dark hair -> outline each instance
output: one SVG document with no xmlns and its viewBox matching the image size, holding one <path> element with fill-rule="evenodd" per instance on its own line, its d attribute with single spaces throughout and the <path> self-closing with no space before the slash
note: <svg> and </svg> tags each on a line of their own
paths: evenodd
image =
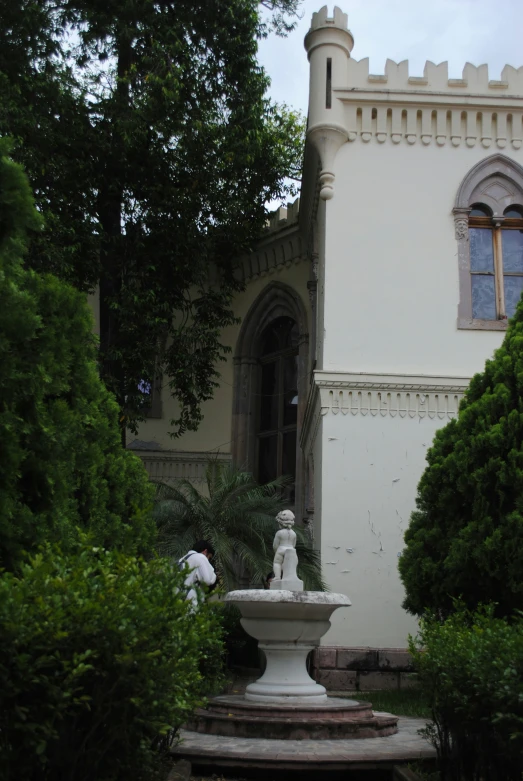
<svg viewBox="0 0 523 781">
<path fill-rule="evenodd" d="M 266 582 L 267 582 L 271 579 L 274 579 L 275 577 L 274 571 L 273 573 L 272 571 L 266 576 L 265 581 Z"/>
<path fill-rule="evenodd" d="M 193 549 L 196 552 L 202 552 L 205 550 L 212 555 L 215 553 L 214 548 L 211 543 L 205 540 L 199 540 L 194 544 Z"/>
</svg>

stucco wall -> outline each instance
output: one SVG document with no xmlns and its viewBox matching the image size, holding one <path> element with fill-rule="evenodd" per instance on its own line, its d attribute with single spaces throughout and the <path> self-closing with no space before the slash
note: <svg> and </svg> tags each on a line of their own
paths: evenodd
<svg viewBox="0 0 523 781">
<path fill-rule="evenodd" d="M 456 326 L 459 295 L 457 251 L 452 210 L 459 185 L 472 166 L 489 155 L 485 149 L 447 146 L 395 145 L 389 140 L 383 144 L 354 142 L 343 145 L 336 158 L 335 197 L 327 203 L 324 358 L 324 369 L 470 376 L 482 368 L 484 361 L 502 341 L 502 333 L 458 330 Z M 505 149 L 506 155 L 522 163 L 523 153 Z"/>
<path fill-rule="evenodd" d="M 413 506 L 418 481 L 425 464 L 426 452 L 441 421 L 429 419 L 352 415 L 334 415 L 330 412 L 323 417 L 322 559 L 325 573 L 332 591 L 348 594 L 353 603 L 351 608 L 334 614 L 331 629 L 324 639 L 324 645 L 338 645 L 384 647 L 406 647 L 408 634 L 417 628 L 414 619 L 402 610 L 403 589 L 397 571 L 398 557 L 404 546 L 403 537 Z"/>
<path fill-rule="evenodd" d="M 177 408 L 175 401 L 170 397 L 168 387 L 164 387 L 162 394 L 163 418 L 149 420 L 141 425 L 136 439 L 150 443 L 155 442 L 159 449 L 164 449 L 191 452 L 219 451 L 223 453 L 230 453 L 231 439 L 233 385 L 233 358 L 237 339 L 241 328 L 241 324 L 225 329 L 223 333 L 223 344 L 230 346 L 232 350 L 226 361 L 217 367 L 220 373 L 219 386 L 215 392 L 213 399 L 205 403 L 202 407 L 204 418 L 197 431 L 188 432 L 178 439 L 174 439 L 169 436 L 169 420 L 176 416 Z M 235 298 L 233 306 L 235 314 L 243 320 L 257 297 L 271 281 L 277 280 L 291 286 L 299 295 L 309 313 L 307 285 L 311 271 L 306 262 L 302 262 L 289 268 L 283 267 L 261 278 L 252 280 L 247 284 L 246 289 Z"/>
<path fill-rule="evenodd" d="M 342 145 L 335 162 L 335 196 L 326 202 L 325 286 L 323 369 L 337 372 L 339 378 L 364 372 L 395 375 L 399 385 L 411 375 L 441 377 L 443 382 L 473 376 L 501 343 L 504 332 L 459 330 L 457 324 L 459 294 L 457 246 L 452 210 L 459 185 L 470 168 L 493 152 L 480 148 L 394 143 L 364 143 L 359 140 Z M 414 507 L 418 481 L 425 466 L 425 455 L 437 428 L 445 423 L 448 417 L 350 413 L 336 414 L 325 408 L 317 439 L 321 439 L 321 531 L 323 569 L 331 589 L 351 596 L 353 607 L 335 614 L 324 645 L 406 647 L 408 633 L 416 630 L 415 620 L 401 609 L 403 591 L 397 570 L 398 557 L 404 545 L 403 535 Z M 511 158 L 522 163 L 522 152 L 503 150 Z M 436 403 L 445 403 L 441 393 Z"/>
</svg>

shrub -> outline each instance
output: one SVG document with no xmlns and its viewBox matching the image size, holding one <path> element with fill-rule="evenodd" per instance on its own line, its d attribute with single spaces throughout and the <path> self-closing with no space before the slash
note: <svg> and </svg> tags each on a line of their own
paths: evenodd
<svg viewBox="0 0 523 781">
<path fill-rule="evenodd" d="M 461 607 L 443 623 L 433 616 L 422 619 L 420 632 L 416 640 L 410 639 L 410 648 L 423 692 L 431 703 L 433 725 L 426 729 L 438 752 L 442 781 L 521 781 L 523 770 L 523 621 L 520 615 L 512 622 L 494 617 L 494 605 L 471 614 Z"/>
<path fill-rule="evenodd" d="M 62 778 L 71 781 L 132 781 L 152 778 L 161 758 L 157 748 L 164 747 L 195 706 L 220 685 L 222 648 L 221 629 L 214 611 L 204 604 L 194 613 L 179 590 L 184 576 L 158 559 L 148 562 L 122 554 L 85 546 L 66 556 L 49 546 L 21 566 L 21 574 L 5 573 L 0 577 L 0 760 L 4 781 L 55 781 Z"/>
<path fill-rule="evenodd" d="M 50 275 L 41 276 L 23 268 L 22 261 L 28 231 L 38 229 L 40 224 L 23 171 L 6 156 L 8 148 L 4 139 L 0 139 L 0 440 L 2 444 L 0 463 L 0 565 L 15 568 L 23 549 L 34 549 L 44 541 L 59 541 L 64 550 L 75 540 L 78 526 L 90 530 L 94 543 L 108 547 L 125 546 L 143 553 L 152 547 L 155 531 L 149 509 L 153 499 L 144 467 L 137 457 L 123 448 L 118 423 L 118 406 L 98 377 L 96 344 L 92 332 L 92 318 L 84 295 Z"/>
<path fill-rule="evenodd" d="M 511 615 L 515 609 L 523 608 L 523 304 L 519 303 L 502 345 L 486 364 L 484 372 L 473 377 L 460 409 L 458 417 L 438 432 L 427 457 L 428 465 L 419 483 L 417 505 L 405 535 L 406 547 L 399 561 L 399 568 L 406 591 L 405 608 L 411 612 L 421 615 L 426 608 L 439 611 L 443 615 L 453 611 L 453 598 L 461 598 L 470 610 L 482 603 L 496 602 L 497 615 Z"/>
</svg>

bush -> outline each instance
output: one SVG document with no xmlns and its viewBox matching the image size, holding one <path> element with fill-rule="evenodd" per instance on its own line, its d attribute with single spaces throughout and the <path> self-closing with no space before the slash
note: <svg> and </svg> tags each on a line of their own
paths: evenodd
<svg viewBox="0 0 523 781">
<path fill-rule="evenodd" d="M 461 598 L 470 610 L 482 603 L 495 602 L 497 615 L 508 616 L 523 605 L 523 304 L 520 303 L 508 329 L 502 346 L 486 364 L 484 372 L 474 377 L 461 405 L 458 417 L 438 432 L 427 457 L 428 465 L 419 483 L 417 506 L 405 535 L 406 548 L 398 564 L 406 592 L 404 608 L 420 616 L 426 608 L 439 611 L 443 615 L 453 611 L 453 598 Z"/>
<path fill-rule="evenodd" d="M 214 611 L 204 604 L 194 613 L 179 591 L 184 576 L 159 560 L 148 562 L 121 554 L 83 546 L 67 557 L 49 546 L 21 566 L 21 576 L 5 572 L 0 579 L 0 761 L 5 781 L 58 781 L 124 781 L 152 778 L 160 760 L 160 752 L 197 704 L 221 684 L 220 675 L 222 652 L 221 629 Z"/>
<path fill-rule="evenodd" d="M 433 723 L 426 731 L 438 751 L 442 781 L 521 781 L 523 770 L 523 621 L 520 615 L 512 622 L 494 617 L 494 607 L 490 606 L 471 614 L 461 607 L 443 623 L 433 616 L 423 619 L 418 637 L 410 640 L 410 648 L 423 692 L 431 703 Z"/>
<path fill-rule="evenodd" d="M 118 406 L 98 377 L 96 342 L 92 333 L 92 318 L 84 295 L 50 275 L 42 276 L 23 268 L 22 261 L 28 231 L 38 229 L 40 224 L 23 171 L 6 156 L 8 149 L 5 139 L 0 139 L 0 440 L 2 444 L 0 463 L 0 565 L 14 569 L 24 549 L 34 549 L 44 541 L 59 541 L 64 550 L 77 538 L 77 527 L 89 529 L 95 544 L 109 547 L 128 546 L 130 550 L 145 552 L 153 546 L 155 531 L 149 511 L 152 501 L 151 490 L 144 467 L 137 456 L 123 449 L 118 423 Z"/>
</svg>

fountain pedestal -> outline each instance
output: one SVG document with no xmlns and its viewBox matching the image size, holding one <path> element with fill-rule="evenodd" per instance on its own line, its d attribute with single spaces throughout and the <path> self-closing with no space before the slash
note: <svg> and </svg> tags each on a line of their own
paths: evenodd
<svg viewBox="0 0 523 781">
<path fill-rule="evenodd" d="M 350 599 L 344 595 L 319 592 L 276 590 L 264 590 L 233 591 L 226 595 L 226 601 L 234 604 L 240 609 L 242 616 L 241 622 L 247 633 L 259 640 L 259 647 L 266 656 L 266 669 L 261 678 L 247 687 L 245 697 L 247 701 L 284 703 L 289 698 L 302 698 L 310 703 L 327 702 L 326 690 L 309 676 L 306 665 L 307 654 L 318 646 L 322 637 L 330 627 L 329 617 L 337 608 L 350 606 Z"/>
<path fill-rule="evenodd" d="M 324 687 L 316 683 L 308 674 L 306 663 L 308 653 L 319 645 L 321 637 L 328 631 L 330 624 L 329 618 L 336 609 L 350 606 L 350 600 L 344 595 L 319 592 L 293 591 L 275 589 L 234 591 L 227 594 L 226 601 L 235 604 L 240 610 L 242 617 L 241 622 L 247 632 L 258 640 L 260 649 L 264 651 L 267 661 L 265 672 L 256 682 L 248 685 L 244 696 L 226 695 L 212 699 L 206 709 L 198 710 L 189 724 L 191 730 L 207 734 L 234 737 L 272 738 L 286 740 L 310 739 L 315 740 L 373 737 L 391 735 L 397 731 L 397 717 L 373 714 L 371 703 L 349 699 L 329 698 Z"/>
<path fill-rule="evenodd" d="M 254 683 L 249 684 L 243 697 L 225 696 L 214 698 L 206 710 L 198 710 L 189 724 L 191 730 L 214 735 L 285 739 L 314 739 L 373 737 L 392 734 L 397 731 L 397 717 L 373 714 L 371 703 L 328 698 L 324 687 L 316 683 L 308 674 L 306 663 L 308 653 L 318 646 L 330 627 L 330 617 L 336 609 L 349 607 L 352 603 L 346 595 L 303 590 L 303 583 L 297 576 L 296 533 L 292 530 L 294 514 L 285 509 L 276 518 L 281 527 L 274 539 L 275 556 L 273 566 L 275 577 L 269 590 L 238 590 L 227 593 L 225 601 L 237 606 L 242 614 L 241 623 L 248 634 L 257 639 L 267 661 L 265 673 Z"/>
</svg>

